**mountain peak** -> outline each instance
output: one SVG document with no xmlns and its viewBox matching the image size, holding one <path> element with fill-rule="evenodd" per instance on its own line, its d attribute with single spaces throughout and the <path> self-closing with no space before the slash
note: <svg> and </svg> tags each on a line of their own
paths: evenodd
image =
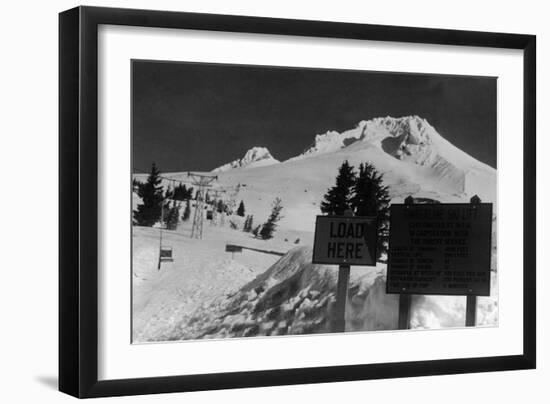
<svg viewBox="0 0 550 404">
<path fill-rule="evenodd" d="M 444 140 L 430 124 L 427 120 L 416 115 L 396 118 L 389 116 L 360 121 L 355 128 L 340 133 L 332 130 L 315 136 L 313 144 L 301 154 L 299 158 L 330 152 L 334 152 L 347 147 L 358 141 L 362 141 L 367 144 L 381 148 L 387 153 L 398 159 L 414 154 L 412 148 L 423 149 L 429 149 L 432 144 L 440 139 Z"/>
<path fill-rule="evenodd" d="M 220 172 L 227 171 L 232 169 L 245 168 L 264 166 L 275 164 L 280 162 L 271 155 L 268 149 L 264 147 L 260 147 L 256 146 L 248 150 L 242 158 L 238 159 L 212 170 L 214 172 Z"/>
</svg>

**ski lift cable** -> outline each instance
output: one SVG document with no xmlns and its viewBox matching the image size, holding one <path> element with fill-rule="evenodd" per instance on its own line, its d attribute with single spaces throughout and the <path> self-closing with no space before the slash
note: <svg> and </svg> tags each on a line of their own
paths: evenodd
<svg viewBox="0 0 550 404">
<path fill-rule="evenodd" d="M 189 180 L 183 180 L 165 176 L 161 175 L 158 176 L 158 177 L 165 180 L 170 181 L 175 181 L 181 184 L 193 184 L 193 182 Z M 134 170 L 139 172 L 141 174 L 150 174 L 150 172 L 146 170 L 141 169 L 136 167 L 134 167 Z"/>
</svg>

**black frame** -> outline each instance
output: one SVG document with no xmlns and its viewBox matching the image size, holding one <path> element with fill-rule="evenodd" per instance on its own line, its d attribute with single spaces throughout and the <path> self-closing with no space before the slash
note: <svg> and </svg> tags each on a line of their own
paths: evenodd
<svg viewBox="0 0 550 404">
<path fill-rule="evenodd" d="M 96 397 L 313 383 L 524 369 L 533 369 L 536 365 L 536 152 L 536 36 L 527 35 L 387 26 L 331 22 L 142 10 L 78 7 L 61 13 L 59 17 L 59 218 L 59 390 L 77 397 Z M 99 24 L 189 29 L 201 30 L 416 43 L 519 49 L 524 51 L 524 158 L 523 313 L 523 354 L 507 356 L 291 369 L 98 381 L 98 330 L 97 237 L 98 155 L 97 36 Z"/>
</svg>

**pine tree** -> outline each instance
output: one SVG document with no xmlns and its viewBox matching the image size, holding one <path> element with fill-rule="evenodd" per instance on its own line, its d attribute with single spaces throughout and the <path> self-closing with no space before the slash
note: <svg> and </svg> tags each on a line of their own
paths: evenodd
<svg viewBox="0 0 550 404">
<path fill-rule="evenodd" d="M 189 220 L 191 211 L 190 203 L 190 199 L 187 199 L 186 204 L 182 218 L 183 221 L 185 221 Z"/>
<path fill-rule="evenodd" d="M 383 185 L 383 178 L 382 174 L 378 173 L 374 166 L 368 163 L 359 165 L 359 172 L 353 188 L 354 195 L 351 200 L 351 204 L 356 216 L 377 216 L 377 222 L 378 241 L 377 250 L 377 260 L 383 254 L 387 253 L 388 246 L 389 226 L 389 206 L 391 200 L 389 196 L 388 187 Z"/>
<path fill-rule="evenodd" d="M 142 202 L 133 213 L 134 223 L 141 226 L 152 226 L 161 219 L 161 215 L 163 199 L 163 189 L 161 185 L 160 171 L 156 167 L 155 163 L 152 164 L 151 172 L 148 177 L 146 183 L 140 185 L 138 189 L 138 195 L 142 198 Z"/>
<path fill-rule="evenodd" d="M 263 224 L 259 234 L 261 238 L 265 240 L 273 237 L 273 234 L 277 226 L 277 222 L 281 219 L 282 201 L 278 196 L 274 201 L 272 205 L 272 210 L 267 222 Z"/>
<path fill-rule="evenodd" d="M 241 199 L 241 201 L 237 210 L 237 215 L 243 217 L 245 216 L 245 208 L 244 203 Z"/>
<path fill-rule="evenodd" d="M 262 227 L 263 226 L 259 225 L 257 227 L 256 226 L 252 232 L 254 236 L 254 237 L 258 237 Z"/>
<path fill-rule="evenodd" d="M 164 209 L 165 213 L 164 222 L 167 230 L 176 230 L 179 222 L 179 211 L 181 206 L 178 202 L 177 206 L 175 201 L 172 201 L 172 207 L 169 202 L 166 204 Z"/>
<path fill-rule="evenodd" d="M 174 192 L 175 192 L 169 185 L 166 190 L 164 195 L 164 199 L 174 199 Z"/>
<path fill-rule="evenodd" d="M 352 165 L 351 167 L 346 159 L 340 167 L 336 180 L 336 185 L 329 189 L 320 205 L 321 212 L 330 215 L 344 215 L 345 211 L 351 208 L 351 201 L 353 194 L 353 187 L 356 179 L 356 175 Z"/>
<path fill-rule="evenodd" d="M 251 232 L 253 223 L 253 215 L 247 215 L 243 226 L 243 231 L 246 232 Z"/>
<path fill-rule="evenodd" d="M 218 199 L 217 208 L 217 212 L 220 213 L 224 212 L 225 208 L 223 201 L 220 199 L 219 201 Z"/>
<path fill-rule="evenodd" d="M 181 184 L 177 186 L 176 186 L 174 190 L 174 194 L 173 199 L 180 201 L 187 199 L 187 190 L 185 184 Z"/>
</svg>

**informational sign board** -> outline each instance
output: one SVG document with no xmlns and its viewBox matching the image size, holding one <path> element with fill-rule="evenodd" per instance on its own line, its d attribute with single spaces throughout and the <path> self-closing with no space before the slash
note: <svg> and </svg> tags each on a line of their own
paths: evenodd
<svg viewBox="0 0 550 404">
<path fill-rule="evenodd" d="M 376 218 L 370 217 L 338 216 L 317 216 L 316 223 L 313 253 L 313 264 L 353 265 L 376 266 L 377 227 Z"/>
<path fill-rule="evenodd" d="M 492 236 L 492 204 L 487 203 L 471 204 L 392 204 L 390 212 L 390 234 L 387 275 L 387 293 L 436 295 L 465 295 L 488 296 L 490 291 L 491 240 Z"/>
<path fill-rule="evenodd" d="M 242 253 L 242 251 L 243 247 L 241 246 L 229 244 L 226 244 L 225 249 L 226 252 L 230 252 L 234 253 L 235 252 Z"/>
</svg>

